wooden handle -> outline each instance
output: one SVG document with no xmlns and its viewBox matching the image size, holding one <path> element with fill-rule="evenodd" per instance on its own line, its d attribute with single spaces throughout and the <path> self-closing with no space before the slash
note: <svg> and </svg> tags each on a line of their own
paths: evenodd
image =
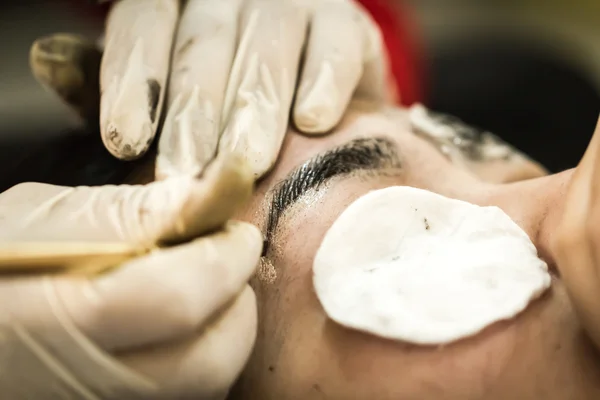
<svg viewBox="0 0 600 400">
<path fill-rule="evenodd" d="M 148 249 L 124 243 L 112 242 L 60 242 L 8 242 L 0 243 L 0 274 L 45 273 L 96 273 L 100 272 L 146 253 Z"/>
</svg>

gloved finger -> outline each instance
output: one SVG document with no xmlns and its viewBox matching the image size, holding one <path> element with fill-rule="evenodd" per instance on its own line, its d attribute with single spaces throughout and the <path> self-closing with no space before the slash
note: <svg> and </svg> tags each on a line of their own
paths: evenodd
<svg viewBox="0 0 600 400">
<path fill-rule="evenodd" d="M 278 155 L 286 130 L 298 69 L 298 65 L 307 27 L 307 10 L 294 2 L 277 0 L 247 0 L 242 11 L 241 32 L 238 48 L 231 72 L 226 94 L 222 122 L 224 129 L 219 145 L 219 151 L 237 151 L 244 155 L 251 165 L 255 176 L 260 177 L 272 167 Z"/>
<path fill-rule="evenodd" d="M 127 160 L 136 159 L 146 152 L 153 140 L 159 122 L 168 74 L 171 49 L 179 11 L 179 0 L 126 0 L 115 3 L 108 16 L 105 33 L 105 48 L 101 66 L 100 79 L 101 90 L 100 119 L 101 136 L 106 147 L 117 158 Z"/>
<path fill-rule="evenodd" d="M 187 336 L 202 328 L 213 315 L 220 310 L 240 292 L 249 279 L 258 263 L 262 246 L 261 232 L 251 224 L 229 221 L 221 231 L 186 244 L 154 252 L 147 256 L 140 257 L 95 280 L 67 281 L 56 279 L 57 290 L 67 311 L 84 334 L 104 349 L 113 352 L 173 340 Z"/>
<path fill-rule="evenodd" d="M 227 157 L 219 157 L 209 166 L 201 179 L 182 177 L 143 185 L 127 186 L 78 187 L 73 188 L 34 183 L 23 183 L 12 188 L 0 195 L 0 240 L 11 241 L 119 241 L 150 247 L 159 242 L 178 242 L 188 240 L 219 228 L 251 197 L 253 179 L 250 169 L 242 159 L 232 155 Z"/>
<path fill-rule="evenodd" d="M 77 35 L 67 34 L 56 34 L 37 39 L 33 44 L 30 51 L 30 64 L 34 77 L 45 87 L 57 94 L 61 100 L 78 114 L 85 121 L 97 124 L 99 115 L 99 72 L 102 54 L 100 50 L 95 43 Z"/>
<path fill-rule="evenodd" d="M 220 133 L 219 125 L 227 82 L 236 47 L 237 23 L 240 0 L 189 1 L 183 9 L 174 50 L 169 87 L 168 110 L 165 122 L 161 132 L 156 169 L 156 178 L 163 179 L 170 176 L 183 174 L 195 176 L 201 173 L 216 151 Z"/>
<path fill-rule="evenodd" d="M 311 23 L 310 32 L 305 62 L 294 108 L 294 121 L 298 129 L 306 133 L 323 133 L 330 130 L 339 122 L 362 75 L 365 60 L 366 40 L 360 13 L 353 2 L 345 1 L 323 1 L 316 6 Z"/>
<path fill-rule="evenodd" d="M 389 67 L 389 62 L 384 45 L 382 34 L 377 24 L 362 6 L 353 1 L 354 7 L 364 10 L 357 15 L 357 23 L 362 26 L 364 48 L 363 49 L 363 72 L 355 91 L 354 96 L 358 98 L 365 98 L 374 101 L 389 102 L 395 100 L 386 86 L 388 83 L 387 78 L 390 74 Z"/>
<path fill-rule="evenodd" d="M 2 334 L 2 345 L 0 353 L 0 364 L 2 371 L 0 382 L 0 389 L 3 399 L 83 399 L 87 400 L 106 399 L 148 399 L 147 394 L 154 392 L 157 388 L 149 379 L 124 367 L 112 357 L 87 339 L 73 324 L 63 307 L 52 283 L 52 277 L 31 276 L 4 277 L 0 281 L 0 330 Z"/>
<path fill-rule="evenodd" d="M 199 331 L 191 338 L 144 351 L 121 355 L 117 358 L 124 364 L 135 371 L 151 379 L 160 385 L 160 398 L 169 399 L 193 395 L 205 399 L 224 399 L 229 389 L 242 370 L 248 359 L 255 341 L 257 328 L 257 316 L 255 295 L 250 287 L 246 287 L 227 310 L 205 330 Z"/>
</svg>

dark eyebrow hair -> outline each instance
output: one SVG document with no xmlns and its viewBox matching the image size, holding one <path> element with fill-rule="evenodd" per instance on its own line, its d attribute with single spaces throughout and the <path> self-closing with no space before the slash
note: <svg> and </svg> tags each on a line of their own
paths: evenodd
<svg viewBox="0 0 600 400">
<path fill-rule="evenodd" d="M 274 187 L 268 214 L 263 249 L 263 255 L 267 254 L 269 244 L 276 229 L 283 212 L 292 205 L 311 189 L 318 189 L 331 179 L 335 177 L 344 175 L 361 170 L 365 171 L 400 167 L 400 161 L 395 143 L 385 138 L 359 138 L 351 141 L 344 145 L 328 151 L 309 160 L 294 170 L 285 178 Z"/>
</svg>

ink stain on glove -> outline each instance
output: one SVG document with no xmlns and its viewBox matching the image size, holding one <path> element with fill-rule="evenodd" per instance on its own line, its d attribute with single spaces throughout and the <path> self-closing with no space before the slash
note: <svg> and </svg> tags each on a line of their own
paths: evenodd
<svg viewBox="0 0 600 400">
<path fill-rule="evenodd" d="M 160 97 L 161 89 L 159 82 L 155 79 L 147 79 L 148 89 L 148 93 L 149 113 L 152 124 L 156 121 L 157 109 Z"/>
</svg>

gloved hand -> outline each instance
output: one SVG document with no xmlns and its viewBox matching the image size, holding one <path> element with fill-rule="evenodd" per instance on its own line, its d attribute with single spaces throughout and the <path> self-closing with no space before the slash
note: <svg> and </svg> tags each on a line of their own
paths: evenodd
<svg viewBox="0 0 600 400">
<path fill-rule="evenodd" d="M 0 275 L 0 392 L 3 399 L 207 399 L 222 399 L 248 359 L 255 337 L 257 320 L 254 294 L 247 284 L 261 253 L 262 237 L 254 225 L 238 222 L 225 222 L 250 193 L 253 178 L 235 163 L 222 162 L 208 167 L 202 182 L 184 176 L 142 186 L 117 186 L 68 188 L 36 183 L 21 184 L 0 195 L 0 239 L 3 245 L 11 241 L 54 241 L 56 246 L 70 242 L 119 241 L 147 246 L 152 244 L 193 239 L 185 244 L 155 250 L 95 277 L 81 274 L 23 275 Z"/>
<path fill-rule="evenodd" d="M 106 24 L 105 46 L 100 73 L 101 102 L 100 107 L 101 135 L 108 150 L 120 159 L 135 159 L 145 153 L 153 140 L 159 123 L 168 79 L 167 113 L 159 144 L 156 175 L 160 178 L 179 174 L 198 175 L 218 149 L 238 149 L 245 155 L 257 177 L 269 170 L 275 162 L 287 128 L 290 111 L 299 130 L 308 133 L 326 133 L 339 122 L 353 94 L 378 99 L 385 97 L 385 57 L 379 29 L 364 9 L 351 0 L 189 0 L 182 8 L 178 0 L 122 0 L 114 3 Z M 32 53 L 33 69 L 39 80 L 54 88 L 68 103 L 79 106 L 80 100 L 95 96 L 80 95 L 82 88 L 95 88 L 93 64 L 99 53 L 81 40 L 59 36 L 42 39 L 35 44 Z"/>
</svg>

